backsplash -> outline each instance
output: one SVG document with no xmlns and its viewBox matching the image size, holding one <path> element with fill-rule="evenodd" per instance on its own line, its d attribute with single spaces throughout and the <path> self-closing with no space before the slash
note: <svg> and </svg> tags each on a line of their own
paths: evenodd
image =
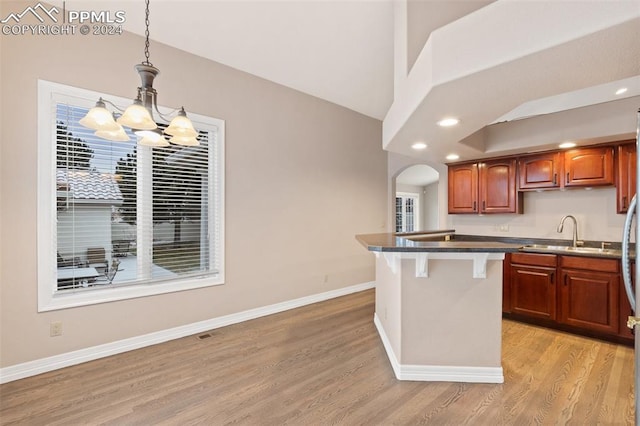
<svg viewBox="0 0 640 426">
<path fill-rule="evenodd" d="M 573 228 L 572 222 L 566 222 L 563 233 L 559 234 L 556 230 L 561 218 L 568 213 L 575 216 L 578 222 L 578 237 L 583 240 L 610 241 L 620 241 L 623 230 L 625 215 L 616 213 L 616 191 L 614 187 L 602 187 L 589 190 L 581 189 L 561 191 L 528 192 L 524 194 L 524 214 L 484 215 L 447 215 L 447 227 L 455 229 L 457 233 L 512 237 L 522 237 L 564 239 L 571 240 Z"/>
</svg>

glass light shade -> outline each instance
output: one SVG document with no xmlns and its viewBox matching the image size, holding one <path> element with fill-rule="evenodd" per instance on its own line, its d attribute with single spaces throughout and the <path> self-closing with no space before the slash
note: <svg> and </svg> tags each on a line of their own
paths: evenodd
<svg viewBox="0 0 640 426">
<path fill-rule="evenodd" d="M 98 102 L 95 107 L 88 111 L 87 114 L 78 122 L 83 126 L 94 130 L 103 131 L 117 131 L 120 127 L 115 121 L 111 112 L 106 109 L 103 102 L 99 101 Z"/>
<path fill-rule="evenodd" d="M 171 142 L 177 145 L 188 146 L 198 146 L 199 144 L 198 140 L 194 137 L 184 136 L 174 136 L 170 138 L 170 142 Z"/>
<path fill-rule="evenodd" d="M 157 147 L 169 146 L 169 142 L 165 139 L 159 131 L 155 130 L 145 130 L 141 131 L 135 131 L 136 135 L 140 137 L 138 144 L 146 146 Z"/>
<path fill-rule="evenodd" d="M 129 141 L 130 139 L 126 132 L 124 130 L 122 126 L 118 125 L 119 129 L 115 131 L 99 130 L 95 132 L 95 135 L 101 138 L 113 141 Z"/>
<path fill-rule="evenodd" d="M 140 100 L 136 99 L 132 105 L 127 108 L 122 116 L 117 119 L 117 123 L 134 129 L 145 130 L 152 130 L 157 128 L 157 126 L 148 110 L 142 105 Z"/>
<path fill-rule="evenodd" d="M 144 138 L 139 139 L 138 144 L 141 145 L 152 147 L 165 147 L 170 145 L 168 141 L 165 141 L 167 140 L 163 138 L 159 139 L 161 140 L 155 141 L 147 137 L 142 137 Z"/>
<path fill-rule="evenodd" d="M 197 134 L 190 119 L 186 115 L 184 108 L 181 108 L 177 116 L 173 119 L 168 127 L 163 131 L 167 134 L 173 136 L 187 137 L 191 137 L 195 138 Z"/>
</svg>

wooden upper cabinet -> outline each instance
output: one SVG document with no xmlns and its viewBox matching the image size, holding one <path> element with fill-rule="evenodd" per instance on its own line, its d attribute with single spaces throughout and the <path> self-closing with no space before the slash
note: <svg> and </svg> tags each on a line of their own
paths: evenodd
<svg viewBox="0 0 640 426">
<path fill-rule="evenodd" d="M 520 211 L 520 198 L 517 193 L 516 182 L 516 159 L 504 159 L 502 160 L 493 160 L 479 163 L 479 193 L 480 213 L 486 214 L 493 213 L 516 213 Z"/>
<path fill-rule="evenodd" d="M 613 147 L 598 147 L 594 148 L 573 149 L 565 152 L 564 157 L 564 187 L 584 187 L 606 185 L 614 185 L 614 174 Z"/>
<path fill-rule="evenodd" d="M 454 213 L 458 214 L 465 213 L 478 213 L 478 163 L 468 163 L 466 164 L 453 165 L 448 167 L 448 207 L 449 213 Z"/>
<path fill-rule="evenodd" d="M 561 184 L 561 178 L 563 174 L 561 153 L 558 152 L 554 153 L 549 153 L 530 155 L 524 157 L 520 157 L 518 161 L 519 187 L 520 190 L 530 190 L 560 188 Z"/>
<path fill-rule="evenodd" d="M 505 159 L 503 160 L 495 160 L 479 163 L 468 163 L 452 165 L 448 167 L 448 205 L 450 214 L 466 214 L 480 213 L 484 214 L 499 213 L 519 213 L 521 209 L 521 194 L 518 194 L 516 186 L 516 159 Z"/>
<path fill-rule="evenodd" d="M 636 184 L 637 168 L 636 161 L 637 157 L 635 144 L 628 144 L 624 145 L 618 145 L 617 150 L 617 213 L 626 213 L 630 202 L 633 196 L 636 192 Z"/>
<path fill-rule="evenodd" d="M 530 191 L 617 185 L 617 210 L 620 214 L 625 212 L 636 190 L 636 155 L 635 144 L 630 140 L 607 145 L 573 149 L 566 151 L 556 151 L 455 164 L 448 166 L 448 210 L 450 214 L 465 214 L 522 213 L 523 192 Z"/>
</svg>

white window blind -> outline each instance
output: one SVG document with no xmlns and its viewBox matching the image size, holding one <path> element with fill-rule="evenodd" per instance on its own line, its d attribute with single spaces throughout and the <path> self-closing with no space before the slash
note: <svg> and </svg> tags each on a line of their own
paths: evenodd
<svg viewBox="0 0 640 426">
<path fill-rule="evenodd" d="M 127 142 L 108 141 L 95 136 L 92 130 L 81 126 L 79 122 L 100 95 L 89 93 L 59 85 L 44 86 L 51 91 L 46 108 L 42 106 L 40 111 L 46 111 L 54 147 L 48 160 L 55 181 L 48 186 L 52 191 L 50 211 L 54 224 L 48 245 L 56 248 L 49 253 L 53 265 L 52 296 L 65 295 L 101 289 L 141 285 L 158 284 L 158 292 L 179 290 L 201 286 L 205 283 L 218 284 L 224 280 L 223 232 L 224 215 L 223 196 L 223 121 L 190 115 L 198 133 L 199 146 L 189 147 L 174 145 L 158 148 L 138 145 L 135 134 L 128 131 L 131 140 Z M 197 280 L 198 284 L 192 287 L 189 281 Z"/>
</svg>

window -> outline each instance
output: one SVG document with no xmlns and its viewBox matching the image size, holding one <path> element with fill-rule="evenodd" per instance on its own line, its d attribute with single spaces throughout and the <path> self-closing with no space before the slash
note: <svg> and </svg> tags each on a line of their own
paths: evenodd
<svg viewBox="0 0 640 426">
<path fill-rule="evenodd" d="M 419 194 L 407 193 L 396 193 L 396 232 L 412 232 L 417 230 L 419 226 L 418 223 L 418 218 Z"/>
<path fill-rule="evenodd" d="M 39 310 L 43 311 L 210 286 L 224 283 L 224 121 L 189 113 L 199 135 L 200 146 L 195 147 L 171 145 L 165 148 L 154 148 L 138 145 L 132 132 L 128 142 L 114 142 L 99 138 L 78 122 L 102 94 L 39 80 L 38 253 Z M 107 95 L 111 101 L 126 107 L 131 101 Z"/>
</svg>

